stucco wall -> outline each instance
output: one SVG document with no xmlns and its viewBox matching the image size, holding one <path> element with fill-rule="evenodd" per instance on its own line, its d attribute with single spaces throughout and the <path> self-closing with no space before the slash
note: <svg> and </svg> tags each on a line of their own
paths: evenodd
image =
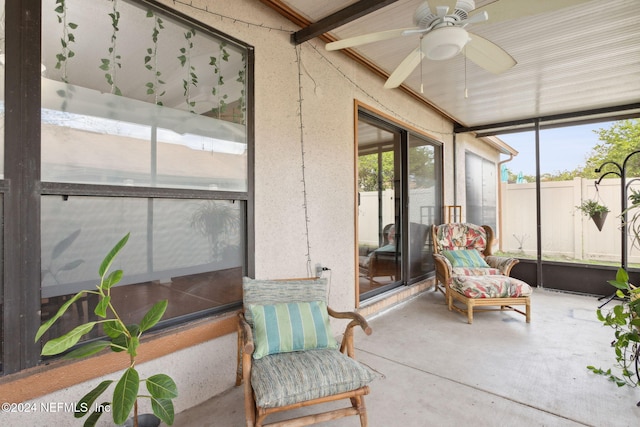
<svg viewBox="0 0 640 427">
<path fill-rule="evenodd" d="M 297 30 L 296 26 L 255 0 L 239 0 L 219 2 L 191 0 L 187 1 L 162 0 L 168 5 L 255 47 L 255 242 L 256 278 L 307 277 L 307 253 L 313 264 L 319 262 L 331 269 L 330 305 L 339 310 L 354 309 L 355 300 L 354 147 L 354 99 L 359 101 L 430 135 L 444 144 L 445 182 L 452 182 L 453 172 L 451 147 L 452 123 L 399 90 L 383 90 L 383 80 L 338 52 L 325 52 L 323 42 L 314 39 L 296 48 L 290 43 L 290 32 Z M 180 397 L 175 401 L 178 412 L 195 405 L 231 387 L 234 383 L 236 339 L 229 335 L 186 350 L 179 351 L 139 366 L 144 372 L 166 372 L 172 375 L 180 387 Z M 0 423 L 5 426 L 37 425 L 43 426 L 67 425 L 73 420 L 70 413 L 39 413 L 26 417 L 22 414 L 3 415 Z M 74 402 L 100 380 L 96 379 L 40 398 L 36 402 Z M 452 189 L 445 184 L 445 204 L 452 204 Z M 302 180 L 302 152 L 304 156 L 305 185 Z M 308 219 L 305 214 L 305 187 Z"/>
</svg>

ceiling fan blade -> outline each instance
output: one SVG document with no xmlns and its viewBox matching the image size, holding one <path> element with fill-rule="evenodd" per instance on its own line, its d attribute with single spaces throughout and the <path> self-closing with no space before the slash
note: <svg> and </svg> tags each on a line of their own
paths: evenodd
<svg viewBox="0 0 640 427">
<path fill-rule="evenodd" d="M 344 39 L 329 43 L 324 47 L 329 51 L 358 46 L 370 43 L 389 39 L 402 36 L 405 31 L 420 29 L 417 27 L 409 27 L 405 28 L 396 29 L 373 33 L 371 33 Z"/>
<path fill-rule="evenodd" d="M 482 11 L 482 12 L 475 14 L 464 20 L 460 22 L 465 26 L 470 24 L 474 24 L 483 22 L 488 21 L 488 14 L 486 11 Z"/>
<path fill-rule="evenodd" d="M 419 46 L 411 52 L 398 66 L 390 76 L 384 85 L 384 89 L 396 88 L 404 81 L 419 64 L 424 57 L 423 53 L 420 46 Z"/>
<path fill-rule="evenodd" d="M 475 34 L 469 33 L 470 40 L 465 46 L 462 52 L 465 56 L 479 66 L 495 74 L 499 74 L 506 71 L 516 65 L 515 59 L 499 46 L 490 41 Z"/>
<path fill-rule="evenodd" d="M 441 18 L 446 16 L 450 10 L 448 6 L 437 6 L 436 11 L 437 16 Z"/>
<path fill-rule="evenodd" d="M 589 1 L 590 0 L 559 0 L 549 1 L 515 0 L 503 1 L 497 0 L 483 7 L 476 9 L 476 11 L 484 11 L 488 12 L 490 23 L 520 18 L 534 15 L 542 13 L 554 11 Z"/>
</svg>

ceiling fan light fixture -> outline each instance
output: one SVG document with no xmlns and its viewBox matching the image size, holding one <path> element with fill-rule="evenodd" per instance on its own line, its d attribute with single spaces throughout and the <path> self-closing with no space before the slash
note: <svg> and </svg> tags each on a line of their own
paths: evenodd
<svg viewBox="0 0 640 427">
<path fill-rule="evenodd" d="M 464 28 L 452 26 L 435 29 L 426 34 L 423 39 L 423 52 L 428 59 L 435 60 L 444 60 L 452 58 L 461 52 L 464 47 L 470 39 L 468 33 Z"/>
</svg>

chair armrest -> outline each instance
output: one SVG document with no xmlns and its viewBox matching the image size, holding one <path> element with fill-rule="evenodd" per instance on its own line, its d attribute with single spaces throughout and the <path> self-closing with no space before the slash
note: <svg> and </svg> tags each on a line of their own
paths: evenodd
<svg viewBox="0 0 640 427">
<path fill-rule="evenodd" d="M 242 312 L 238 312 L 237 337 L 237 358 L 236 381 L 236 386 L 241 385 L 243 381 L 249 381 L 249 377 L 251 368 L 251 358 L 254 351 L 254 344 L 251 327 L 247 322 Z"/>
<path fill-rule="evenodd" d="M 254 343 L 251 326 L 248 323 L 244 317 L 244 315 L 241 311 L 238 315 L 238 323 L 239 343 L 242 349 L 244 354 L 252 354 L 254 351 Z"/>
<path fill-rule="evenodd" d="M 448 282 L 452 275 L 452 266 L 449 260 L 444 256 L 442 254 L 434 253 L 433 258 L 435 263 L 436 271 L 436 277 L 442 284 L 446 286 Z"/>
<path fill-rule="evenodd" d="M 499 269 L 504 275 L 509 276 L 511 270 L 515 265 L 519 263 L 519 259 L 515 258 L 508 257 L 494 256 L 487 256 L 485 259 L 487 263 L 490 267 Z"/>
<path fill-rule="evenodd" d="M 366 335 L 371 335 L 372 331 L 366 320 L 363 316 L 358 313 L 354 312 L 337 312 L 332 309 L 328 307 L 328 311 L 329 315 L 335 318 L 342 319 L 351 319 L 351 322 L 347 325 L 346 329 L 350 329 L 354 327 L 359 326 L 362 328 Z"/>
<path fill-rule="evenodd" d="M 340 347 L 340 351 L 347 354 L 350 357 L 355 359 L 355 349 L 353 341 L 353 327 L 360 326 L 367 335 L 371 335 L 372 330 L 363 316 L 354 312 L 337 312 L 328 307 L 328 312 L 331 317 L 342 319 L 351 319 L 351 322 L 347 326 L 344 332 L 342 342 Z"/>
</svg>

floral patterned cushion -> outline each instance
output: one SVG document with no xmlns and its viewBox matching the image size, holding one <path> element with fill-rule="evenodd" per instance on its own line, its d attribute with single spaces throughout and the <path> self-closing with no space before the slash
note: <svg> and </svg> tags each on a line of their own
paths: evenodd
<svg viewBox="0 0 640 427">
<path fill-rule="evenodd" d="M 476 276 L 456 275 L 452 277 L 451 288 L 468 298 L 497 298 L 530 296 L 532 292 L 532 288 L 526 283 L 520 280 L 506 276 L 500 275 L 480 275 Z"/>
<path fill-rule="evenodd" d="M 485 230 L 480 226 L 467 223 L 454 223 L 450 224 L 444 224 L 437 226 L 436 234 L 437 244 L 441 251 L 446 250 L 469 249 L 475 249 L 482 253 L 485 249 L 487 245 L 487 238 Z"/>
</svg>

